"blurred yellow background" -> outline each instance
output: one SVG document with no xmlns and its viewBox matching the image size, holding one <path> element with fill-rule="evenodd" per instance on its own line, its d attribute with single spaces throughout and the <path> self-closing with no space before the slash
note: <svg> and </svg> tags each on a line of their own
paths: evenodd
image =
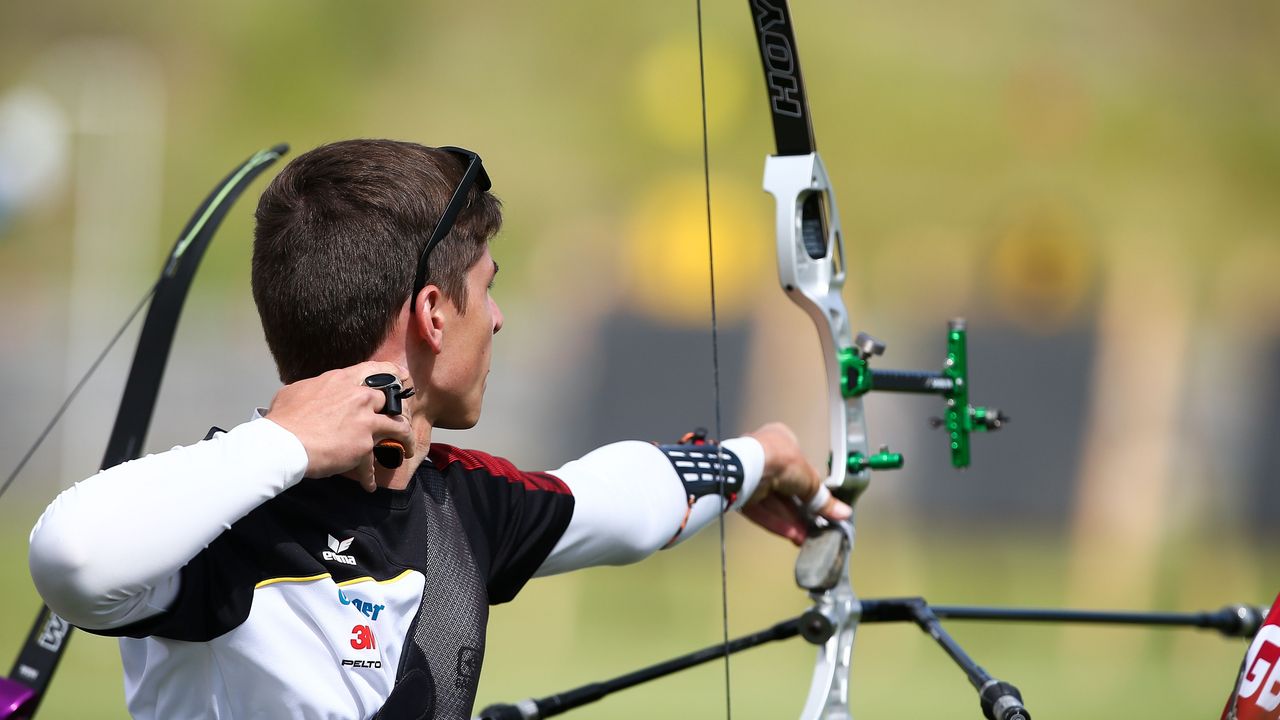
<svg viewBox="0 0 1280 720">
<path fill-rule="evenodd" d="M 969 318 L 973 400 L 1009 411 L 1014 423 L 997 435 L 978 438 L 969 472 L 949 471 L 944 440 L 925 421 L 941 409 L 933 400 L 873 396 L 867 403 L 873 438 L 907 454 L 905 470 L 879 474 L 859 505 L 854 589 L 866 597 L 922 594 L 937 602 L 1191 610 L 1271 600 L 1280 589 L 1273 515 L 1280 507 L 1272 440 L 1280 430 L 1280 98 L 1276 84 L 1280 5 L 1257 0 L 1076 3 L 1055 0 L 895 3 L 796 0 L 792 9 L 820 147 L 840 201 L 850 267 L 846 297 L 855 325 L 889 343 L 879 367 L 939 369 L 947 317 Z M 481 426 L 445 440 L 490 450 L 529 468 L 552 468 L 610 439 L 671 439 L 713 417 L 694 4 L 347 2 L 199 3 L 0 3 L 0 470 L 6 474 L 148 285 L 185 219 L 212 185 L 253 150 L 286 140 L 296 153 L 338 138 L 381 136 L 478 150 L 506 207 L 505 229 L 493 249 L 504 270 L 495 292 L 506 316 Z M 814 463 L 826 462 L 822 361 L 809 321 L 782 296 L 773 267 L 772 200 L 758 188 L 772 140 L 747 2 L 715 2 L 705 8 L 708 113 L 725 434 L 777 418 L 796 426 Z M 720 634 L 718 543 L 714 531 L 638 566 L 537 581 L 492 621 L 480 703 L 551 693 L 715 642 Z M 991 673 L 1018 684 L 1036 717 L 1209 717 L 1221 710 L 1245 645 L 1200 632 L 950 625 L 951 631 Z M 153 450 L 200 439 L 210 425 L 234 426 L 277 386 L 247 289 L 251 214 L 260 179 L 229 217 L 203 265 L 185 312 L 148 444 Z M 0 565 L 13 580 L 1 600 L 0 654 L 15 654 L 38 605 L 25 569 L 25 534 L 56 491 L 96 470 L 130 359 L 135 326 L 0 504 Z M 977 702 L 960 673 L 914 628 L 863 627 L 853 656 L 856 716 L 979 717 Z M 751 632 L 803 610 L 789 547 L 732 517 L 727 528 L 731 633 Z M 734 658 L 734 715 L 775 719 L 799 714 L 814 650 L 796 640 Z M 44 717 L 125 717 L 114 642 L 77 634 L 44 708 Z M 712 666 L 583 709 L 582 718 L 696 717 L 724 712 L 723 668 Z"/>
</svg>

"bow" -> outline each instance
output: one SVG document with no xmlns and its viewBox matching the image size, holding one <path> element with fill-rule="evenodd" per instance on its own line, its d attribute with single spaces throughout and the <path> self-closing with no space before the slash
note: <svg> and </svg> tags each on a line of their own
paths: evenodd
<svg viewBox="0 0 1280 720">
<path fill-rule="evenodd" d="M 789 11 L 785 0 L 751 0 L 755 31 L 763 67 L 777 150 L 765 162 L 764 187 L 775 198 L 778 271 L 783 290 L 814 322 L 822 348 L 827 382 L 830 461 L 825 485 L 835 496 L 852 505 L 868 484 L 871 466 L 863 460 L 870 457 L 861 393 L 846 392 L 844 367 L 853 356 L 865 360 L 866 352 L 855 344 L 842 292 L 846 274 L 843 242 L 838 211 L 828 175 L 817 149 Z M 806 539 L 796 564 L 797 584 L 809 591 L 815 606 L 802 618 L 802 635 L 820 645 L 802 720 L 849 717 L 849 664 L 860 607 L 850 582 L 849 557 L 853 540 L 852 520 L 823 527 Z"/>
<path fill-rule="evenodd" d="M 282 144 L 257 152 L 238 166 L 212 190 L 189 220 L 169 254 L 159 277 L 77 384 L 6 481 L 0 492 L 8 487 L 68 407 L 73 398 L 148 300 L 151 300 L 101 466 L 102 470 L 140 456 L 153 413 L 181 310 L 199 264 L 214 234 L 233 204 L 251 181 L 289 150 Z M 43 605 L 7 678 L 0 678 L 0 719 L 33 717 L 67 646 L 72 626 Z"/>
<path fill-rule="evenodd" d="M 943 415 L 932 423 L 945 432 L 953 467 L 964 468 L 970 463 L 972 433 L 999 430 L 1009 418 L 997 409 L 970 405 L 965 321 L 953 318 L 947 327 L 945 360 L 939 372 L 872 369 L 871 359 L 884 353 L 885 344 L 865 333 L 853 333 L 842 295 L 846 273 L 840 221 L 829 177 L 818 153 L 787 0 L 748 0 L 761 57 L 777 149 L 765 162 L 764 189 L 774 196 L 779 280 L 785 293 L 814 321 L 824 356 L 829 424 L 830 464 L 824 487 L 852 506 L 869 484 L 871 471 L 902 468 L 903 456 L 884 447 L 871 453 L 861 397 L 872 390 L 937 395 L 944 401 Z M 942 627 L 941 620 L 1142 625 L 1215 629 L 1226 637 L 1252 637 L 1265 617 L 1265 608 L 1232 604 L 1215 611 L 1176 613 L 933 605 L 919 597 L 860 599 L 852 591 L 849 562 L 854 538 L 853 523 L 818 520 L 798 556 L 795 573 L 798 585 L 809 592 L 813 605 L 799 617 L 610 679 L 547 696 L 487 707 L 479 715 L 480 720 L 532 720 L 561 714 L 621 690 L 767 643 L 801 636 L 818 647 L 814 673 L 800 720 L 849 720 L 850 661 L 856 627 L 861 623 L 909 622 L 926 632 L 962 670 L 977 693 L 983 715 L 990 720 L 1031 720 L 1017 688 L 986 673 Z M 714 290 L 711 333 L 715 336 Z M 704 101 L 704 166 L 706 128 Z"/>
<path fill-rule="evenodd" d="M 902 468 L 904 457 L 885 446 L 871 453 L 861 397 L 871 390 L 937 394 L 945 401 L 944 418 L 934 421 L 946 430 L 953 465 L 959 469 L 969 465 L 971 433 L 999 429 L 1008 418 L 997 409 L 969 405 L 965 324 L 961 318 L 949 322 L 946 360 L 940 373 L 872 369 L 868 361 L 884 352 L 885 344 L 865 333 L 853 334 L 842 292 L 846 276 L 845 254 L 838 210 L 830 180 L 818 153 L 787 0 L 750 0 L 771 115 L 777 152 L 766 159 L 763 185 L 776 201 L 776 235 L 779 278 L 786 295 L 814 321 L 824 357 L 829 423 L 829 469 L 824 485 L 833 495 L 853 506 L 870 481 L 870 471 Z M 852 522 L 818 523 L 801 549 L 794 572 L 798 586 L 808 591 L 815 605 L 799 618 L 798 633 L 819 647 L 810 690 L 800 720 L 850 718 L 848 686 L 854 632 L 864 609 L 851 588 L 849 562 L 855 531 Z M 992 680 L 974 664 L 970 676 L 978 687 Z M 946 636 L 934 618 L 922 621 L 936 635 Z"/>
</svg>

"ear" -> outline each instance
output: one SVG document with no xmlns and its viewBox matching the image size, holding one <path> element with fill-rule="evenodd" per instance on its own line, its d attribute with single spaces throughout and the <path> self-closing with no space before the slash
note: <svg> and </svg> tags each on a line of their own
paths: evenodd
<svg viewBox="0 0 1280 720">
<path fill-rule="evenodd" d="M 442 348 L 443 338 L 445 299 L 441 290 L 435 284 L 428 284 L 418 295 L 415 299 L 416 304 L 416 312 L 410 312 L 410 321 L 411 331 L 424 341 L 434 354 L 439 354 Z"/>
</svg>

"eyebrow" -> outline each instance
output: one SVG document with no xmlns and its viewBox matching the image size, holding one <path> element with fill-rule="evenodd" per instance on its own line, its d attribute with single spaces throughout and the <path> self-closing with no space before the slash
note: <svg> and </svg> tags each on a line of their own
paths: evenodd
<svg viewBox="0 0 1280 720">
<path fill-rule="evenodd" d="M 493 261 L 493 266 L 492 264 L 493 272 L 493 276 L 497 275 L 499 271 L 499 264 L 495 261 Z"/>
</svg>

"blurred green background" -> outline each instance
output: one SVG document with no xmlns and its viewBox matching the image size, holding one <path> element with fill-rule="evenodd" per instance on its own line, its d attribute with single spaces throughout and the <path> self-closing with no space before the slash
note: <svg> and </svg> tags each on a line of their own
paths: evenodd
<svg viewBox="0 0 1280 720">
<path fill-rule="evenodd" d="M 938 602 L 1189 610 L 1271 600 L 1279 588 L 1273 516 L 1280 506 L 1271 441 L 1280 430 L 1280 99 L 1276 87 L 1280 6 L 1260 0 L 1074 3 L 1057 0 L 892 3 L 796 1 L 793 10 L 819 145 L 842 204 L 853 324 L 890 344 L 880 367 L 939 368 L 947 317 L 969 318 L 974 401 L 1008 410 L 1015 422 L 999 435 L 979 438 L 970 471 L 950 472 L 943 441 L 924 422 L 940 409 L 931 401 L 871 397 L 872 437 L 908 454 L 906 470 L 878 476 L 859 506 L 854 586 L 865 597 L 922 594 Z M 507 214 L 495 253 L 504 270 L 495 293 L 506 315 L 481 426 L 443 439 L 500 453 L 529 468 L 552 468 L 614 438 L 668 439 L 713 418 L 694 5 L 690 3 L 341 3 L 328 0 L 194 4 L 51 2 L 0 4 L 0 463 L 6 473 L 151 281 L 184 220 L 215 181 L 253 150 L 287 140 L 297 153 L 333 139 L 379 136 L 473 148 L 483 155 Z M 779 292 L 773 267 L 772 200 L 758 188 L 772 139 L 746 2 L 710 2 L 705 9 L 708 115 L 725 434 L 779 418 L 797 427 L 815 464 L 826 456 L 821 357 L 808 321 Z M 550 693 L 715 642 L 720 634 L 719 542 L 711 532 L 642 564 L 536 581 L 492 619 L 480 703 Z M 1245 646 L 1206 633 L 950 624 L 978 662 L 1021 687 L 1036 717 L 1210 717 L 1221 709 Z M 229 217 L 203 265 L 179 333 L 148 447 L 160 450 L 241 421 L 277 387 L 247 290 L 251 210 L 261 179 Z M 1 602 L 0 652 L 16 653 L 38 602 L 25 570 L 25 535 L 53 494 L 97 468 L 138 328 L 133 328 L 0 504 L 0 565 L 13 579 Z M 880 625 L 861 629 L 853 657 L 856 716 L 978 717 L 977 703 L 961 674 L 914 628 Z M 752 632 L 802 610 L 789 547 L 732 517 L 727 528 L 730 633 Z M 731 691 L 737 717 L 794 717 L 806 693 L 813 651 L 798 639 L 734 658 Z M 45 717 L 124 717 L 115 643 L 78 634 L 45 706 Z M 723 668 L 710 666 L 582 710 L 581 717 L 715 716 L 724 712 Z"/>
</svg>

